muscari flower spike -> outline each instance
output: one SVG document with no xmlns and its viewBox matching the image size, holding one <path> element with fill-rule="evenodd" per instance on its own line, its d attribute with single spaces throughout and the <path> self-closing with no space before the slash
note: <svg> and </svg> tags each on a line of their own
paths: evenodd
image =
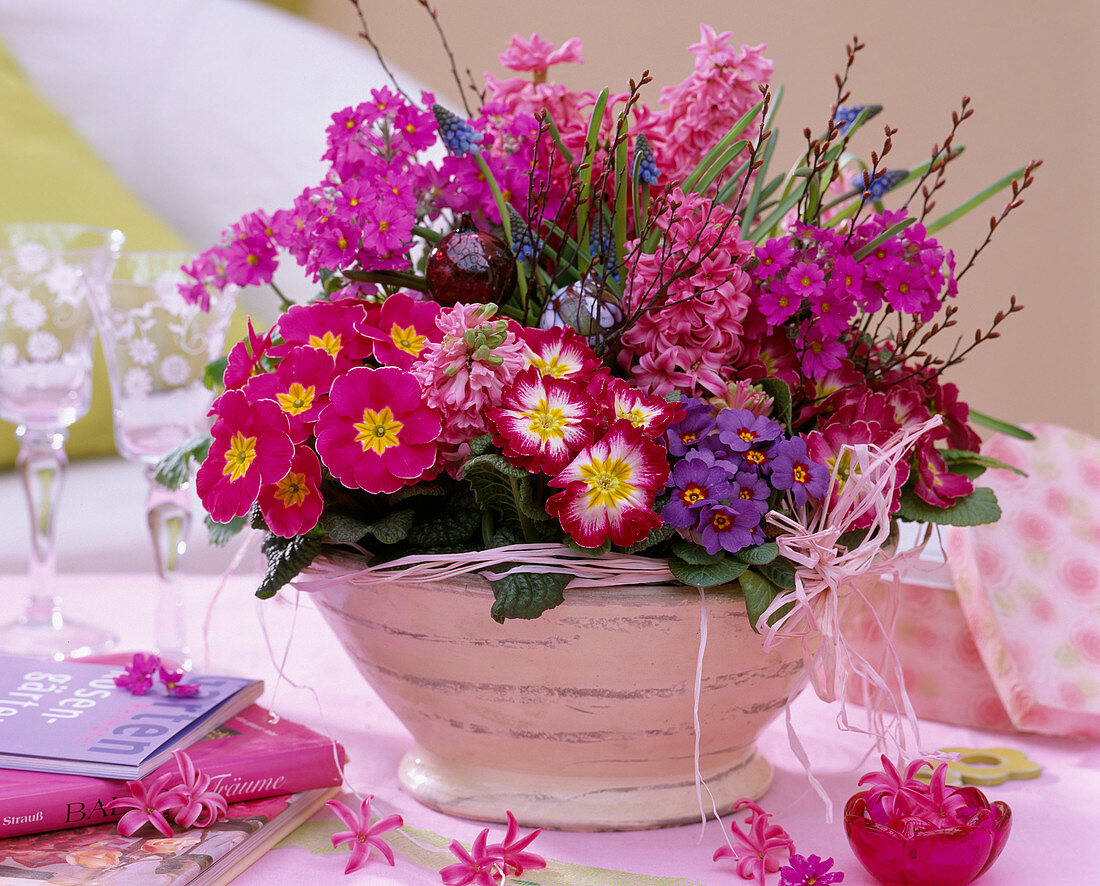
<svg viewBox="0 0 1100 886">
<path fill-rule="evenodd" d="M 880 200 L 884 195 L 897 186 L 909 176 L 909 170 L 901 169 L 892 169 L 877 178 L 865 189 L 869 199 L 875 201 Z"/>
<path fill-rule="evenodd" d="M 507 203 L 507 208 L 513 244 L 513 251 L 516 261 L 528 261 L 535 257 L 541 250 L 541 243 L 534 235 L 526 221 L 511 205 Z"/>
<path fill-rule="evenodd" d="M 861 112 L 866 111 L 864 122 L 868 121 L 883 110 L 883 106 L 876 104 L 839 106 L 834 115 L 834 121 L 840 128 L 840 135 L 846 135 Z"/>
<path fill-rule="evenodd" d="M 659 171 L 650 145 L 647 138 L 644 134 L 640 134 L 636 137 L 634 156 L 631 171 L 631 176 L 634 181 L 648 185 L 656 185 L 659 178 Z"/>
<path fill-rule="evenodd" d="M 478 143 L 482 140 L 482 133 L 477 132 L 471 124 L 439 104 L 432 104 L 431 109 L 436 120 L 439 134 L 442 141 L 447 150 L 456 157 L 463 157 L 470 153 L 479 153 Z"/>
</svg>

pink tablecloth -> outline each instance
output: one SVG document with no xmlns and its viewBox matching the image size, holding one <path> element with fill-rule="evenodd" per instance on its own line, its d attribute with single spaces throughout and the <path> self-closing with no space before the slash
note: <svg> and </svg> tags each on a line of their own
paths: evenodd
<svg viewBox="0 0 1100 886">
<path fill-rule="evenodd" d="M 307 599 L 296 607 L 286 600 L 254 601 L 249 578 L 233 578 L 215 601 L 216 578 L 188 578 L 189 616 L 199 669 L 264 677 L 268 688 L 262 701 L 284 715 L 336 736 L 349 750 L 348 781 L 357 792 L 371 794 L 403 815 L 408 826 L 469 842 L 483 825 L 450 818 L 421 807 L 400 789 L 396 776 L 397 762 L 410 744 L 410 736 L 367 687 Z M 1100 744 L 967 729 L 928 722 L 922 725 L 923 746 L 1016 747 L 1045 768 L 1038 780 L 1007 783 L 987 790 L 993 798 L 1006 800 L 1014 810 L 1014 831 L 999 862 L 981 881 L 986 886 L 1042 883 L 1072 886 L 1100 883 Z M 835 857 L 848 886 L 874 883 L 851 854 L 839 819 L 843 801 L 854 791 L 867 741 L 836 730 L 833 710 L 806 693 L 793 706 L 793 720 L 836 807 L 835 822 L 826 824 L 821 800 L 809 790 L 805 775 L 788 747 L 783 721 L 773 724 L 760 743 L 775 769 L 774 784 L 761 803 L 791 835 L 801 853 Z M 724 840 L 713 821 L 704 830 L 697 825 L 659 831 L 598 834 L 543 832 L 531 849 L 560 862 L 672 878 L 647 882 L 677 886 L 744 883 L 729 866 L 712 864 L 711 855 Z M 292 844 L 269 853 L 233 882 L 242 886 L 276 883 L 438 884 L 440 878 L 399 856 L 396 869 L 375 862 L 348 879 L 342 877 L 347 852 L 323 851 L 329 823 L 314 820 Z M 125 649 L 149 648 L 154 596 L 152 579 L 139 575 L 63 576 L 61 591 L 73 613 L 115 625 Z M 541 871 L 528 882 L 544 884 L 636 884 L 643 878 L 586 875 L 565 865 L 554 874 Z M 9 618 L 22 603 L 22 581 L 0 576 L 0 599 Z M 290 641 L 284 674 L 296 683 L 277 679 L 273 658 L 281 659 Z M 270 654 L 260 625 L 266 625 Z"/>
</svg>

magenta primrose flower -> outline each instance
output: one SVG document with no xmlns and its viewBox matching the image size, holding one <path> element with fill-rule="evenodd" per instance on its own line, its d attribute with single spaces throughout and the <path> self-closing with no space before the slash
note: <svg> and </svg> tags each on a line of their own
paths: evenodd
<svg viewBox="0 0 1100 886">
<path fill-rule="evenodd" d="M 159 667 L 159 677 L 167 695 L 179 697 L 191 697 L 197 695 L 200 689 L 198 684 L 183 683 L 183 670 L 169 670 L 162 663 Z"/>
<path fill-rule="evenodd" d="M 435 464 L 437 452 L 435 442 L 441 433 L 441 423 L 436 413 L 423 403 L 420 386 L 411 374 L 392 367 L 375 368 L 355 367 L 334 382 L 330 394 L 330 402 L 316 424 L 316 448 L 321 460 L 336 478 L 349 487 L 363 489 L 371 493 L 391 493 L 423 476 Z"/>
<path fill-rule="evenodd" d="M 341 373 L 372 354 L 373 346 L 372 341 L 361 334 L 360 327 L 367 325 L 368 309 L 364 303 L 355 299 L 342 299 L 332 302 L 316 302 L 306 305 L 294 305 L 281 316 L 277 324 L 278 331 L 285 343 L 271 349 L 272 356 L 282 356 L 293 347 L 305 345 L 325 351 L 335 359 L 337 371 Z"/>
<path fill-rule="evenodd" d="M 295 449 L 289 469 L 285 475 L 273 484 L 262 487 L 259 493 L 258 500 L 265 523 L 274 534 L 288 538 L 307 533 L 317 525 L 324 508 L 324 500 L 319 488 L 322 474 L 320 460 L 308 445 L 298 445 Z"/>
<path fill-rule="evenodd" d="M 407 370 L 428 343 L 441 341 L 442 335 L 435 322 L 441 311 L 441 306 L 431 301 L 416 301 L 405 293 L 399 292 L 389 297 L 382 305 L 377 328 L 366 326 L 362 332 L 374 340 L 374 357 L 383 364 Z"/>
<path fill-rule="evenodd" d="M 781 878 L 779 886 L 829 886 L 843 882 L 845 874 L 838 871 L 830 871 L 835 861 L 831 857 L 823 860 L 817 855 L 804 856 L 792 854 L 787 865 L 780 869 Z"/>
<path fill-rule="evenodd" d="M 139 652 L 134 654 L 130 664 L 125 665 L 125 673 L 115 677 L 114 682 L 116 686 L 127 689 L 132 695 L 143 695 L 153 686 L 153 679 L 161 662 L 158 656 Z"/>
<path fill-rule="evenodd" d="M 196 475 L 196 489 L 204 507 L 216 522 L 225 523 L 236 517 L 245 515 L 255 501 L 262 485 L 275 482 L 285 474 L 292 458 L 294 447 L 290 437 L 288 421 L 277 402 L 269 400 L 250 401 L 241 390 L 227 390 L 216 402 L 214 410 L 218 416 L 210 430 L 214 439 L 207 456 Z"/>
<path fill-rule="evenodd" d="M 348 874 L 360 869 L 369 861 L 372 848 L 377 849 L 391 866 L 395 865 L 394 855 L 390 846 L 381 839 L 382 835 L 404 825 L 401 815 L 391 815 L 371 824 L 370 805 L 373 795 L 369 795 L 362 800 L 358 815 L 340 800 L 328 800 L 327 804 L 350 830 L 333 833 L 331 840 L 334 848 L 346 843 L 350 844 L 351 854 L 344 872 Z"/>
<path fill-rule="evenodd" d="M 336 360 L 326 351 L 308 346 L 297 346 L 287 352 L 274 372 L 253 375 L 242 389 L 250 401 L 265 399 L 275 401 L 287 417 L 290 437 L 296 443 L 302 443 L 312 434 L 314 423 L 328 401 L 328 393 L 336 373 Z"/>
<path fill-rule="evenodd" d="M 737 873 L 745 879 L 756 879 L 761 886 L 765 886 L 765 873 L 778 871 L 783 861 L 789 859 L 794 850 L 793 840 L 782 827 L 769 823 L 770 813 L 765 813 L 762 808 L 750 800 L 742 799 L 735 804 L 732 811 L 747 807 L 750 811 L 750 816 L 746 823 L 747 833 L 733 820 L 730 826 L 736 847 L 723 846 L 716 850 L 713 857 L 714 862 L 727 858 L 737 861 Z"/>
</svg>

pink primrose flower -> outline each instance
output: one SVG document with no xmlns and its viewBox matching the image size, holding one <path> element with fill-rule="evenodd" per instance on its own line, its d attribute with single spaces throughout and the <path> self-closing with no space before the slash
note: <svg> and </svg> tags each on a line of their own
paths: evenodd
<svg viewBox="0 0 1100 886">
<path fill-rule="evenodd" d="M 524 354 L 526 366 L 535 366 L 542 374 L 556 378 L 566 378 L 581 375 L 587 377 L 600 368 L 601 363 L 584 337 L 568 326 L 555 326 L 545 330 L 519 326 L 515 330 L 517 337 L 528 347 Z"/>
<path fill-rule="evenodd" d="M 616 545 L 627 546 L 643 539 L 662 522 L 653 509 L 655 494 L 664 486 L 669 474 L 669 466 L 665 450 L 647 438 L 628 421 L 620 420 L 614 423 L 606 435 L 584 449 L 560 474 L 549 481 L 549 485 L 564 489 L 547 500 L 546 507 L 548 513 L 559 520 L 564 530 L 580 545 L 591 548 L 598 547 L 608 538 Z"/>
<path fill-rule="evenodd" d="M 423 402 L 419 385 L 411 374 L 392 367 L 375 368 L 355 367 L 337 379 L 332 386 L 329 405 L 322 413 L 315 427 L 317 454 L 334 476 L 347 486 L 373 493 L 392 492 L 421 478 L 435 463 L 441 427 L 438 415 Z"/>
<path fill-rule="evenodd" d="M 174 832 L 167 820 L 165 813 L 170 812 L 180 805 L 179 795 L 173 790 L 166 790 L 167 784 L 175 778 L 175 773 L 166 773 L 148 784 L 139 780 L 125 783 L 130 795 L 111 800 L 106 807 L 110 812 L 120 809 L 130 809 L 120 819 L 117 824 L 118 833 L 128 838 L 146 824 L 150 824 L 166 837 L 172 836 Z"/>
<path fill-rule="evenodd" d="M 488 416 L 498 431 L 495 441 L 510 462 L 533 473 L 543 472 L 552 476 L 563 470 L 576 454 L 593 441 L 599 421 L 599 409 L 578 381 L 543 376 L 533 365 L 517 375 L 512 384 L 502 392 L 500 406 L 490 407 Z"/>
<path fill-rule="evenodd" d="M 361 334 L 360 328 L 368 324 L 368 309 L 366 303 L 353 299 L 343 299 L 333 302 L 320 302 L 292 307 L 281 316 L 276 326 L 285 343 L 270 350 L 272 356 L 283 357 L 292 347 L 305 345 L 325 351 L 335 359 L 337 372 L 341 373 L 370 356 L 373 350 L 373 342 Z"/>
<path fill-rule="evenodd" d="M 259 505 L 267 527 L 276 535 L 289 538 L 307 533 L 316 526 L 324 509 L 324 499 L 319 489 L 321 478 L 321 464 L 313 450 L 308 445 L 297 445 L 290 466 L 286 474 L 276 482 L 260 488 L 258 497 Z"/>
<path fill-rule="evenodd" d="M 181 780 L 172 790 L 179 798 L 179 807 L 174 814 L 175 822 L 184 828 L 196 827 L 205 828 L 227 815 L 227 802 L 219 792 L 209 790 L 210 777 L 198 771 L 189 757 L 185 752 L 177 750 L 173 752 Z"/>
<path fill-rule="evenodd" d="M 974 489 L 973 483 L 965 476 L 948 470 L 942 453 L 934 447 L 931 437 L 926 435 L 919 440 L 914 448 L 913 461 L 917 471 L 917 479 L 914 491 L 919 498 L 931 505 L 942 508 L 950 507 L 959 499 L 969 495 Z"/>
<path fill-rule="evenodd" d="M 579 38 L 570 38 L 556 50 L 553 44 L 543 39 L 537 33 L 533 33 L 528 41 L 517 35 L 512 36 L 508 48 L 497 57 L 503 66 L 516 71 L 531 71 L 543 76 L 548 68 L 554 65 L 564 63 L 583 63 L 582 43 Z"/>
<path fill-rule="evenodd" d="M 372 849 L 377 849 L 391 866 L 395 866 L 395 859 L 391 847 L 381 839 L 382 835 L 404 825 L 401 815 L 391 815 L 371 824 L 370 805 L 373 795 L 369 795 L 363 799 L 358 815 L 342 802 L 337 800 L 327 801 L 326 806 L 334 811 L 349 830 L 335 833 L 330 837 L 334 848 L 346 843 L 351 845 L 351 854 L 344 873 L 349 874 L 361 868 L 369 861 Z"/>
<path fill-rule="evenodd" d="M 261 337 L 256 333 L 252 323 L 252 319 L 248 318 L 248 327 L 247 338 L 234 344 L 228 355 L 226 369 L 223 375 L 223 383 L 227 389 L 242 389 L 247 381 L 260 369 L 260 365 L 266 351 L 271 344 L 271 330 Z"/>
<path fill-rule="evenodd" d="M 663 438 L 665 429 L 683 418 L 684 412 L 677 401 L 669 401 L 660 396 L 647 394 L 632 387 L 627 382 L 617 378 L 609 378 L 603 388 L 601 400 L 608 413 L 608 423 L 625 419 L 650 438 Z"/>
<path fill-rule="evenodd" d="M 843 882 L 845 874 L 839 871 L 831 871 L 834 863 L 833 858 L 822 859 L 816 855 L 804 856 L 792 854 L 787 865 L 780 869 L 781 878 L 779 886 L 830 886 Z"/>
<path fill-rule="evenodd" d="M 164 685 L 166 695 L 180 697 L 189 697 L 196 696 L 201 688 L 198 684 L 183 683 L 184 675 L 183 670 L 170 670 L 163 663 L 159 665 L 158 671 L 160 682 Z"/>
<path fill-rule="evenodd" d="M 743 808 L 750 808 L 750 817 L 746 823 L 748 831 L 744 833 L 736 822 L 731 822 L 731 830 L 736 847 L 722 846 L 714 854 L 713 861 L 727 858 L 737 861 L 737 873 L 745 879 L 756 879 L 761 886 L 765 885 L 765 874 L 778 871 L 784 860 L 788 860 L 794 851 L 794 843 L 783 828 L 769 823 L 771 815 L 751 801 L 743 799 L 734 805 L 733 811 Z"/>
<path fill-rule="evenodd" d="M 115 677 L 114 682 L 117 687 L 126 689 L 133 695 L 143 695 L 153 686 L 153 678 L 160 664 L 159 656 L 140 653 L 135 653 L 130 663 L 125 666 L 125 673 Z"/>
<path fill-rule="evenodd" d="M 382 305 L 377 327 L 363 327 L 363 333 L 374 340 L 374 356 L 382 364 L 408 370 L 416 358 L 430 342 L 439 342 L 442 338 L 442 333 L 435 324 L 442 308 L 434 301 L 417 301 L 405 293 L 400 292 L 388 297 Z"/>
<path fill-rule="evenodd" d="M 296 443 L 302 443 L 312 434 L 313 424 L 328 401 L 328 393 L 336 373 L 336 362 L 328 352 L 309 346 L 298 346 L 284 352 L 283 358 L 274 372 L 253 376 L 242 390 L 250 401 L 269 400 L 277 403 L 287 418 L 290 437 Z"/>
<path fill-rule="evenodd" d="M 293 452 L 288 420 L 277 403 L 269 400 L 250 401 L 241 390 L 229 390 L 221 395 L 215 405 L 216 420 L 210 432 L 214 438 L 207 456 L 196 475 L 196 489 L 204 507 L 215 521 L 225 523 L 238 516 L 244 516 L 255 501 L 261 485 L 277 481 L 287 472 Z"/>
<path fill-rule="evenodd" d="M 267 284 L 271 281 L 278 264 L 277 252 L 269 237 L 253 236 L 244 236 L 233 241 L 224 254 L 225 274 L 228 282 L 242 287 Z"/>
<path fill-rule="evenodd" d="M 850 453 L 844 450 L 845 445 L 871 444 L 882 445 L 888 440 L 892 432 L 874 421 L 856 420 L 838 420 L 835 415 L 805 437 L 808 454 L 813 461 L 826 467 L 831 475 L 836 472 L 837 482 L 833 492 L 834 496 L 839 494 L 847 480 L 853 463 Z M 895 513 L 900 507 L 900 492 L 909 476 L 909 464 L 901 460 L 896 469 L 893 498 L 890 507 L 890 513 Z M 863 528 L 870 524 L 873 515 L 868 514 L 854 522 L 854 528 Z"/>
<path fill-rule="evenodd" d="M 848 349 L 844 343 L 833 338 L 826 336 L 820 328 L 811 328 L 804 324 L 797 343 L 802 363 L 802 376 L 812 379 L 822 377 L 841 366 L 843 362 L 848 356 Z"/>
</svg>

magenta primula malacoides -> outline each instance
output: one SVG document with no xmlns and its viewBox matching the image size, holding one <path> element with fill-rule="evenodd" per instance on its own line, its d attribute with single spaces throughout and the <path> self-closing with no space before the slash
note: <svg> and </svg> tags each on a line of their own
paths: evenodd
<svg viewBox="0 0 1100 886">
<path fill-rule="evenodd" d="M 669 471 L 664 449 L 646 438 L 641 431 L 624 419 L 614 423 L 606 435 L 582 451 L 560 474 L 549 481 L 549 485 L 564 488 L 546 501 L 546 511 L 559 520 L 564 530 L 581 546 L 596 548 L 608 540 L 620 546 L 628 546 L 643 539 L 662 522 L 653 509 L 655 495 L 665 484 Z"/>
<path fill-rule="evenodd" d="M 316 449 L 322 461 L 335 477 L 347 486 L 373 493 L 389 493 L 421 478 L 436 462 L 437 449 L 435 442 L 440 435 L 441 425 L 438 415 L 422 402 L 421 388 L 413 375 L 391 367 L 376 368 L 356 367 L 337 379 L 332 386 L 329 405 L 316 424 Z"/>
</svg>

